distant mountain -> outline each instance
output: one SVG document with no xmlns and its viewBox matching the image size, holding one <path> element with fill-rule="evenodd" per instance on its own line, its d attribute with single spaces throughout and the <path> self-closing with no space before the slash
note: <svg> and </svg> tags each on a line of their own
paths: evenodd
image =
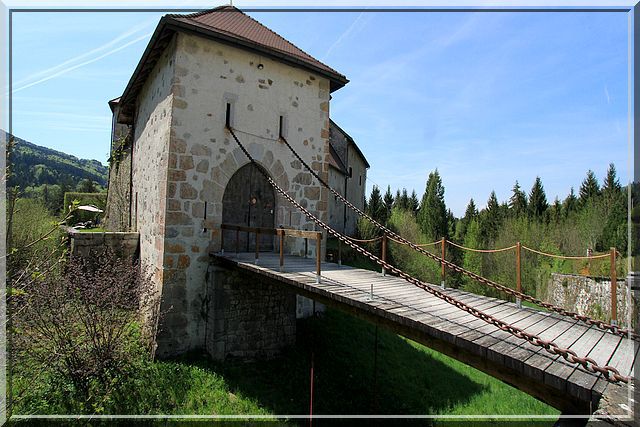
<svg viewBox="0 0 640 427">
<path fill-rule="evenodd" d="M 105 188 L 108 180 L 108 168 L 97 160 L 80 159 L 72 155 L 37 145 L 19 138 L 15 136 L 15 146 L 11 160 L 13 165 L 12 174 L 9 181 L 10 186 L 18 185 L 22 189 L 29 187 L 38 187 L 44 185 L 59 185 L 71 189 L 75 189 L 79 182 L 86 179 L 93 181 Z M 4 131 L 0 130 L 1 133 L 8 136 Z"/>
</svg>

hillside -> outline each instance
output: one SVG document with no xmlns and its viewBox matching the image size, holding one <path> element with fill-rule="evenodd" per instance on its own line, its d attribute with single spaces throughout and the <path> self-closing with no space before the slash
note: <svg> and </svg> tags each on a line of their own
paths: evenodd
<svg viewBox="0 0 640 427">
<path fill-rule="evenodd" d="M 97 160 L 80 159 L 72 155 L 37 145 L 19 138 L 15 136 L 15 147 L 12 157 L 13 173 L 9 181 L 10 186 L 18 186 L 22 189 L 29 187 L 39 187 L 43 185 L 59 185 L 71 189 L 76 188 L 81 181 L 87 179 L 95 182 L 102 187 L 106 186 L 108 178 L 108 168 Z M 1 133 L 6 135 L 5 131 L 0 130 Z"/>
</svg>

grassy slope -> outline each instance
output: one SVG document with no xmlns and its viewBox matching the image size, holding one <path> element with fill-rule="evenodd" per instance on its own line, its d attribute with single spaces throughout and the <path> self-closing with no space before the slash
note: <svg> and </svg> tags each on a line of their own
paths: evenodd
<svg viewBox="0 0 640 427">
<path fill-rule="evenodd" d="M 309 371 L 312 350 L 314 354 L 315 370 L 314 413 L 323 414 L 559 414 L 555 410 L 499 381 L 452 359 L 382 329 L 378 330 L 377 377 L 374 368 L 375 326 L 337 311 L 331 309 L 322 317 L 300 321 L 298 327 L 298 343 L 277 359 L 252 363 L 228 362 L 223 364 L 211 362 L 204 355 L 192 354 L 176 360 L 149 363 L 134 377 L 128 378 L 128 389 L 120 402 L 105 402 L 105 413 L 214 414 L 307 414 L 309 410 Z M 17 413 L 53 413 L 61 411 L 54 401 L 44 405 L 43 400 L 52 398 L 52 390 L 46 386 L 47 381 L 40 381 L 29 397 L 17 406 Z M 17 380 L 16 391 L 21 388 Z M 58 399 L 65 398 L 58 393 Z"/>
</svg>

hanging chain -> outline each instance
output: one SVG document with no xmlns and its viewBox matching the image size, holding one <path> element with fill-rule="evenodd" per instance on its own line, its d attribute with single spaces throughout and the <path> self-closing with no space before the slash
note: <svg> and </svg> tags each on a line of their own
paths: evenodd
<svg viewBox="0 0 640 427">
<path fill-rule="evenodd" d="M 549 310 L 585 323 L 589 325 L 594 325 L 600 329 L 605 330 L 617 335 L 640 341 L 640 336 L 629 328 L 624 329 L 601 320 L 593 319 L 588 316 L 573 312 L 518 291 L 498 283 L 465 269 L 430 252 L 397 234 L 374 219 L 366 213 L 354 205 L 338 192 L 329 186 L 300 156 L 291 146 L 285 138 L 280 138 L 294 155 L 317 180 L 335 196 L 339 198 L 346 205 L 360 216 L 365 218 L 393 239 L 410 247 L 414 250 L 438 262 L 443 264 L 452 270 L 467 276 L 476 281 L 505 293 L 519 299 L 527 301 Z"/>
<path fill-rule="evenodd" d="M 536 335 L 529 333 L 518 327 L 511 325 L 484 312 L 468 305 L 440 290 L 431 286 L 427 283 L 413 277 L 402 270 L 390 264 L 354 243 L 322 221 L 301 205 L 275 182 L 263 169 L 257 168 L 273 188 L 309 219 L 332 235 L 356 251 L 367 257 L 371 260 L 410 283 L 478 318 L 497 327 L 501 330 L 507 332 L 536 346 L 541 347 L 551 354 L 558 355 L 571 363 L 580 365 L 589 372 L 602 374 L 608 381 L 628 383 L 631 379 L 623 375 L 614 367 L 598 365 L 595 360 L 588 357 L 580 357 L 572 350 L 560 347 L 554 342 L 545 340 Z M 257 163 L 239 140 L 231 128 L 227 128 L 243 152 L 253 165 Z"/>
</svg>

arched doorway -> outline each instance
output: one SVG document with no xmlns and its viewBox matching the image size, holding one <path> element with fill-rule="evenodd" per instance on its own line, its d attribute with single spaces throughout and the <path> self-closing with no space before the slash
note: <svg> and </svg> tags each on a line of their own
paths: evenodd
<svg viewBox="0 0 640 427">
<path fill-rule="evenodd" d="M 274 190 L 255 164 L 249 163 L 236 171 L 229 181 L 224 191 L 223 200 L 222 223 L 227 224 L 243 225 L 253 227 L 275 228 L 275 194 Z M 255 236 L 251 235 L 247 240 L 247 233 L 240 232 L 239 251 L 255 251 Z M 229 251 L 235 251 L 235 231 L 226 231 L 224 238 L 224 250 Z M 260 250 L 273 250 L 273 235 L 263 235 L 260 240 Z"/>
</svg>

